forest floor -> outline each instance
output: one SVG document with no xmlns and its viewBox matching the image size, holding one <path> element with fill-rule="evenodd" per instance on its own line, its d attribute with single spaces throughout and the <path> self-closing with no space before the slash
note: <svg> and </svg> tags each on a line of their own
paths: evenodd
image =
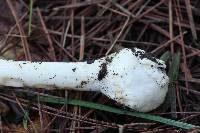
<svg viewBox="0 0 200 133">
<path fill-rule="evenodd" d="M 81 133 L 88 132 L 92 133 L 97 132 L 149 132 L 198 132 L 198 125 L 200 125 L 200 41 L 199 37 L 200 29 L 200 0 L 69 0 L 58 0 L 54 1 L 50 0 L 0 0 L 0 50 L 1 58 L 17 60 L 70 62 L 74 62 L 91 58 L 98 58 L 103 56 L 107 53 L 112 53 L 124 48 L 132 48 L 137 47 L 159 58 L 163 55 L 167 55 L 166 62 L 167 67 L 166 70 L 170 79 L 169 90 L 164 104 L 156 110 L 143 114 L 131 112 L 122 114 L 115 112 L 115 108 L 125 112 L 128 111 L 102 94 L 93 92 L 79 92 L 63 90 L 48 91 L 44 89 L 4 87 L 0 87 L 0 128 L 1 132 L 74 132 Z M 101 110 L 98 109 L 103 104 L 111 107 L 111 111 Z M 74 103 L 66 102 L 59 102 L 65 99 L 80 99 Z M 89 101 L 92 107 L 87 108 L 80 102 Z M 49 99 L 40 100 L 45 96 Z M 97 107 L 92 106 L 94 102 Z M 57 101 L 55 99 L 62 99 Z"/>
</svg>

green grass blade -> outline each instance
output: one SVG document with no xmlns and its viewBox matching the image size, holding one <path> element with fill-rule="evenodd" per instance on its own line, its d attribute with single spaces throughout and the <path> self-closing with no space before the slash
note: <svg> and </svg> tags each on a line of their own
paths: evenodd
<svg viewBox="0 0 200 133">
<path fill-rule="evenodd" d="M 162 60 L 166 62 L 170 57 L 171 55 L 170 51 L 166 51 L 162 56 L 161 54 L 160 60 Z"/>
<path fill-rule="evenodd" d="M 80 100 L 71 99 L 57 98 L 44 96 L 40 96 L 39 99 L 42 102 L 46 102 L 56 104 L 67 104 L 79 106 L 88 108 L 95 109 L 108 112 L 124 115 L 127 115 L 136 117 L 150 120 L 162 123 L 173 126 L 178 127 L 184 129 L 192 129 L 198 127 L 194 125 L 181 122 L 169 119 L 158 116 L 147 114 L 136 112 L 129 111 L 112 107 L 109 106 L 96 103 L 89 102 Z"/>
<path fill-rule="evenodd" d="M 177 81 L 179 73 L 180 58 L 180 52 L 176 53 L 175 53 L 173 57 L 172 55 L 172 63 L 170 68 L 169 73 L 170 82 L 172 83 L 176 81 Z"/>
<path fill-rule="evenodd" d="M 28 119 L 29 113 L 30 112 L 26 111 L 23 118 L 23 126 L 26 131 L 28 128 Z"/>
<path fill-rule="evenodd" d="M 174 112 L 178 111 L 176 109 L 176 84 L 178 77 L 179 73 L 180 57 L 180 52 L 176 53 L 172 56 L 172 61 L 169 71 L 168 76 L 169 74 L 169 81 L 170 79 L 169 88 L 168 95 L 171 107 L 171 111 Z M 174 114 L 174 115 L 171 116 L 175 118 L 176 118 L 178 117 Z"/>
</svg>

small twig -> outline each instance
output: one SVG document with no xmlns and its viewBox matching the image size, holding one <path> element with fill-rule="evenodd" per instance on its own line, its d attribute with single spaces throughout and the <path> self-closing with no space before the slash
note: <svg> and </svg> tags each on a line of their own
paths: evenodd
<svg viewBox="0 0 200 133">
<path fill-rule="evenodd" d="M 75 49 L 74 46 L 75 48 L 74 40 L 75 42 L 74 37 L 74 24 L 75 26 L 74 21 L 74 15 L 75 9 L 72 8 L 71 10 L 70 19 L 70 24 L 71 36 L 72 34 L 71 39 L 71 48 L 72 56 L 76 55 L 75 54 Z M 76 4 L 76 0 L 72 0 L 72 4 Z"/>
<path fill-rule="evenodd" d="M 169 10 L 168 8 L 169 12 L 169 29 L 170 39 L 171 41 L 174 35 L 173 28 L 173 9 L 172 0 L 169 0 Z M 171 53 L 174 54 L 174 44 L 172 41 L 170 45 Z"/>
<path fill-rule="evenodd" d="M 160 50 L 161 49 L 166 47 L 171 43 L 179 39 L 181 35 L 177 35 L 176 37 L 172 38 L 172 39 L 167 41 L 167 42 L 153 50 L 153 51 L 150 52 L 153 53 L 154 53 Z M 186 32 L 182 33 L 184 34 L 188 33 Z"/>
<path fill-rule="evenodd" d="M 16 13 L 16 11 L 13 6 L 11 2 L 11 0 L 6 0 L 7 3 L 9 7 L 16 22 L 16 24 L 19 30 L 21 36 L 26 36 L 24 31 L 23 28 L 23 27 L 19 21 L 18 17 Z M 26 59 L 26 60 L 30 60 L 31 62 L 31 55 L 29 50 L 29 46 L 26 38 L 22 37 L 21 38 L 22 44 Z"/>
<path fill-rule="evenodd" d="M 185 69 L 187 69 L 187 71 L 189 71 L 187 66 L 186 55 L 185 49 L 184 44 L 185 46 L 183 35 L 182 29 L 180 23 L 180 14 L 179 16 L 178 12 L 176 8 L 175 11 L 177 17 L 177 21 L 179 25 L 179 30 L 181 37 L 180 42 L 181 40 L 181 48 L 183 57 L 183 61 Z M 187 89 L 189 89 L 188 78 L 187 72 L 185 71 L 184 70 L 185 80 L 185 84 Z M 189 91 L 187 91 L 187 94 L 189 94 Z"/>
<path fill-rule="evenodd" d="M 25 111 L 22 105 L 15 94 L 13 92 L 12 94 L 15 98 L 16 102 L 19 106 L 25 115 Z M 27 117 L 30 123 L 33 128 L 35 133 L 38 133 L 37 129 L 36 129 L 34 124 L 28 115 Z"/>
<path fill-rule="evenodd" d="M 44 132 L 45 131 L 44 128 L 43 115 L 41 109 L 42 111 L 42 109 L 39 99 L 39 95 L 37 95 L 37 103 L 38 101 L 37 105 L 40 119 L 40 128 L 41 132 Z"/>
<path fill-rule="evenodd" d="M 37 8 L 37 12 L 40 19 L 40 21 L 41 23 L 46 36 L 50 47 L 50 50 L 49 51 L 52 57 L 53 61 L 56 61 L 56 57 L 55 52 L 53 45 L 53 43 L 50 36 L 45 24 L 43 19 L 39 8 Z"/>
<path fill-rule="evenodd" d="M 96 5 L 96 4 L 104 2 L 106 0 L 97 0 L 93 1 L 87 1 L 78 3 L 74 3 L 66 5 L 53 8 L 53 10 L 57 10 L 64 9 L 73 8 L 86 6 L 91 5 Z"/>
<path fill-rule="evenodd" d="M 121 29 L 121 30 L 118 35 L 117 35 L 115 39 L 108 50 L 107 49 L 106 55 L 108 55 L 111 51 L 114 46 L 122 34 L 126 27 L 128 23 L 130 18 L 128 17 L 126 21 Z"/>
<path fill-rule="evenodd" d="M 142 30 L 137 38 L 136 42 L 137 40 L 139 42 L 145 32 L 149 25 L 150 24 L 145 24 L 144 28 Z"/>
<path fill-rule="evenodd" d="M 139 16 L 140 13 L 141 15 L 141 13 L 144 9 L 149 3 L 151 0 L 146 0 L 145 2 L 140 8 L 137 12 L 135 16 Z"/>
<path fill-rule="evenodd" d="M 68 32 L 70 27 L 70 22 L 72 21 L 68 21 L 67 26 L 64 33 L 62 46 L 64 49 L 66 45 L 66 40 Z"/>
<path fill-rule="evenodd" d="M 116 10 L 111 8 L 107 6 L 101 5 L 103 4 L 98 4 L 98 6 L 103 8 L 109 10 L 114 13 L 127 17 L 128 15 L 125 14 Z"/>
<path fill-rule="evenodd" d="M 181 102 L 180 91 L 178 83 L 176 81 L 176 93 L 177 97 L 176 95 L 178 104 L 180 111 L 181 112 L 183 112 L 183 110 Z"/>
<path fill-rule="evenodd" d="M 188 16 L 191 30 L 194 41 L 198 40 L 197 39 L 197 35 L 195 26 L 193 16 L 192 9 L 191 5 L 190 0 L 185 0 L 185 4 Z"/>
<path fill-rule="evenodd" d="M 81 32 L 80 45 L 80 53 L 79 60 L 83 60 L 84 56 L 85 42 L 85 23 L 84 16 L 82 16 L 81 23 Z"/>
</svg>

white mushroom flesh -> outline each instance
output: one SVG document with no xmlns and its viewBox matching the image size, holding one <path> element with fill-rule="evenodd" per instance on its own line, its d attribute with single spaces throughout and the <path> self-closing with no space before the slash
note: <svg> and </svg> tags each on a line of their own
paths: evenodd
<svg viewBox="0 0 200 133">
<path fill-rule="evenodd" d="M 68 63 L 64 62 L 38 62 L 22 61 L 4 60 L 0 60 L 0 85 L 17 87 L 21 87 L 25 86 L 48 89 L 53 87 L 59 89 L 72 89 L 82 91 L 99 91 L 107 96 L 112 99 L 123 105 L 127 106 L 133 109 L 141 112 L 145 112 L 150 111 L 156 108 L 164 101 L 168 88 L 168 77 L 165 72 L 165 66 L 164 62 L 149 55 L 145 53 L 146 52 L 137 48 L 133 50 L 125 48 L 125 49 L 94 61 L 78 62 L 72 62 Z"/>
</svg>

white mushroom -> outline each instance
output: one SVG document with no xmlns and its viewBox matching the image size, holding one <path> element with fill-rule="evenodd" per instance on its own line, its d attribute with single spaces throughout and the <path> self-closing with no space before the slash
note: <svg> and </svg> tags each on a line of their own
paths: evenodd
<svg viewBox="0 0 200 133">
<path fill-rule="evenodd" d="M 165 67 L 164 62 L 146 54 L 145 51 L 136 48 L 133 50 L 125 48 L 125 49 L 94 61 L 78 62 L 72 62 L 68 63 L 62 62 L 40 62 L 20 61 L 4 60 L 0 60 L 0 85 L 17 87 L 30 86 L 28 87 L 44 88 L 46 89 L 50 87 L 52 90 L 52 86 L 58 89 L 65 89 L 69 88 L 74 90 L 83 91 L 99 91 L 119 103 L 141 112 L 145 112 L 150 111 L 156 108 L 164 101 L 168 88 L 168 77 L 164 71 Z"/>
</svg>

